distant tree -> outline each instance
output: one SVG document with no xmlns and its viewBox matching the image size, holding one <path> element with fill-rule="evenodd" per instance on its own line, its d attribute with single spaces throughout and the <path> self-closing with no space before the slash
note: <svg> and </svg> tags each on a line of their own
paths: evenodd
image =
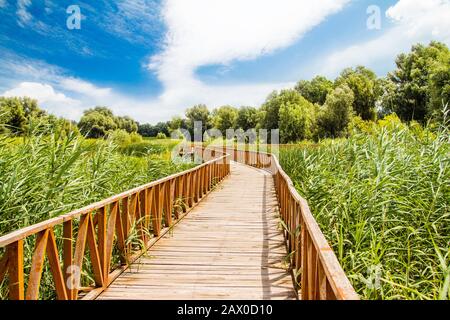
<svg viewBox="0 0 450 320">
<path fill-rule="evenodd" d="M 102 138 L 112 131 L 119 129 L 126 131 L 128 133 L 136 133 L 138 130 L 138 123 L 129 116 L 115 116 L 113 112 L 109 108 L 102 106 L 97 106 L 97 107 L 90 109 L 84 111 L 83 115 L 78 124 L 81 133 L 87 137 L 92 138 Z"/>
<path fill-rule="evenodd" d="M 139 124 L 138 127 L 138 132 L 141 136 L 146 137 L 156 137 L 156 136 L 158 133 L 157 129 L 152 125 L 147 123 L 148 124 Z"/>
<path fill-rule="evenodd" d="M 157 132 L 156 136 L 159 133 L 163 133 L 166 137 L 170 135 L 169 124 L 169 122 L 159 122 L 155 125 L 155 129 Z"/>
<path fill-rule="evenodd" d="M 174 116 L 169 122 L 168 124 L 170 132 L 178 130 L 184 126 L 185 126 L 185 120 L 183 119 L 179 116 Z"/>
<path fill-rule="evenodd" d="M 364 120 L 376 120 L 376 104 L 382 93 L 381 85 L 375 73 L 363 66 L 359 66 L 354 69 L 350 68 L 345 69 L 335 81 L 335 88 L 345 84 L 353 91 L 354 96 L 353 109 L 357 115 L 358 115 Z"/>
<path fill-rule="evenodd" d="M 105 137 L 108 133 L 117 129 L 118 127 L 114 117 L 107 112 L 102 109 L 95 110 L 90 108 L 89 110 L 85 111 L 78 124 L 79 129 L 81 133 L 85 136 L 89 138 L 101 138 Z"/>
<path fill-rule="evenodd" d="M 39 126 L 48 128 L 47 130 L 51 129 L 52 124 L 56 124 L 56 117 L 47 114 L 44 110 L 40 109 L 36 100 L 26 97 L 0 97 L 0 132 L 8 132 L 19 135 L 26 133 L 32 123 L 36 125 L 39 123 Z"/>
<path fill-rule="evenodd" d="M 187 128 L 189 131 L 193 140 L 194 136 L 194 122 L 197 121 L 201 121 L 202 123 L 202 130 L 201 134 L 203 135 L 203 133 L 207 130 L 211 128 L 211 115 L 206 105 L 202 104 L 198 105 L 196 105 L 186 110 L 186 124 Z"/>
<path fill-rule="evenodd" d="M 88 109 L 83 112 L 85 116 L 91 113 L 96 113 L 101 114 L 107 117 L 114 118 L 114 115 L 112 111 L 108 107 L 102 106 L 97 106 L 91 109 Z"/>
<path fill-rule="evenodd" d="M 333 82 L 322 76 L 317 76 L 310 81 L 302 80 L 298 82 L 295 88 L 302 96 L 312 103 L 317 104 L 323 105 L 325 102 L 328 93 L 333 90 Z"/>
<path fill-rule="evenodd" d="M 238 115 L 236 123 L 237 127 L 246 131 L 250 129 L 254 129 L 257 128 L 259 120 L 259 114 L 258 109 L 257 109 L 253 107 L 241 107 L 238 111 Z"/>
<path fill-rule="evenodd" d="M 315 108 L 313 104 L 301 96 L 295 101 L 286 101 L 280 106 L 279 117 L 280 141 L 283 143 L 288 143 L 311 138 L 314 121 L 314 110 Z"/>
<path fill-rule="evenodd" d="M 6 98 L 0 97 L 0 132 L 10 132 L 18 134 L 22 133 L 26 130 L 27 120 L 23 107 L 19 98 Z"/>
<path fill-rule="evenodd" d="M 117 128 L 122 129 L 129 133 L 136 133 L 138 129 L 138 126 L 137 122 L 130 117 L 129 116 L 126 116 L 122 117 L 116 117 Z"/>
<path fill-rule="evenodd" d="M 223 106 L 214 110 L 212 116 L 212 122 L 215 128 L 221 131 L 224 136 L 227 129 L 235 129 L 238 117 L 238 113 L 237 109 L 231 106 Z"/>
<path fill-rule="evenodd" d="M 383 102 L 389 101 L 393 103 L 383 106 L 391 112 L 395 112 L 402 120 L 407 121 L 415 120 L 423 122 L 441 113 L 443 103 L 447 103 L 450 95 L 450 55 L 448 47 L 445 44 L 437 42 L 431 42 L 429 46 L 418 44 L 413 46 L 411 52 L 407 54 L 401 54 L 397 57 L 396 62 L 397 69 L 388 74 L 388 81 L 390 81 L 394 90 L 389 90 L 389 95 L 385 95 Z"/>
<path fill-rule="evenodd" d="M 441 43 L 436 43 L 435 45 L 438 49 L 437 57 L 432 64 L 432 71 L 430 77 L 429 96 L 430 94 L 430 103 L 427 109 L 427 117 L 442 120 L 443 113 L 442 112 L 444 105 L 449 104 L 450 100 L 450 51 L 446 45 Z"/>
<path fill-rule="evenodd" d="M 316 136 L 320 138 L 331 137 L 335 138 L 340 137 L 346 134 L 348 126 L 353 116 L 354 93 L 345 83 L 332 91 L 327 97 L 325 104 L 320 110 L 318 115 Z"/>
<path fill-rule="evenodd" d="M 300 104 L 302 101 L 302 97 L 297 90 L 283 90 L 280 92 L 275 91 L 270 94 L 261 108 L 261 113 L 262 117 L 261 122 L 261 127 L 268 130 L 277 129 L 279 128 L 279 112 L 282 105 L 291 104 Z"/>
</svg>

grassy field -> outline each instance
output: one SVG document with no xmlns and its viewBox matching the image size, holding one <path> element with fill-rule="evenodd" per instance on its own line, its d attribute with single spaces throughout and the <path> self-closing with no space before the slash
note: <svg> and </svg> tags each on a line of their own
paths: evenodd
<svg viewBox="0 0 450 320">
<path fill-rule="evenodd" d="M 432 133 L 416 125 L 409 127 L 394 121 L 388 121 L 363 132 L 355 134 L 348 139 L 323 142 L 319 147 L 311 148 L 305 147 L 282 149 L 280 156 L 281 165 L 292 179 L 300 194 L 308 200 L 312 211 L 358 293 L 365 299 L 449 299 L 450 273 L 450 181 L 449 158 L 450 150 L 448 130 L 442 129 L 437 133 Z"/>
</svg>

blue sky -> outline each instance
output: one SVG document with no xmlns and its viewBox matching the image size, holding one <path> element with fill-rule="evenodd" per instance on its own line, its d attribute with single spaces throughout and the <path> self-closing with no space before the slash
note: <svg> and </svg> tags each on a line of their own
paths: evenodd
<svg viewBox="0 0 450 320">
<path fill-rule="evenodd" d="M 39 100 L 41 106 L 55 114 L 77 120 L 84 109 L 97 105 L 108 105 L 118 114 L 127 114 L 142 122 L 153 122 L 170 119 L 174 115 L 182 115 L 185 108 L 198 103 L 205 103 L 211 108 L 226 104 L 240 105 L 259 105 L 272 90 L 291 87 L 300 79 L 308 79 L 320 73 L 334 79 L 344 67 L 364 64 L 382 76 L 394 68 L 394 59 L 398 53 L 409 50 L 413 43 L 439 40 L 449 44 L 450 34 L 450 5 L 448 0 L 387 0 L 379 1 L 353 0 L 245 0 L 168 0 L 164 1 L 150 0 L 84 1 L 68 0 L 0 0 L 0 96 L 28 95 Z M 65 23 L 70 15 L 65 10 L 71 5 L 79 6 L 82 17 L 80 30 L 69 30 Z M 369 29 L 366 24 L 371 15 L 366 12 L 370 5 L 376 5 L 380 12 L 381 29 Z"/>
</svg>

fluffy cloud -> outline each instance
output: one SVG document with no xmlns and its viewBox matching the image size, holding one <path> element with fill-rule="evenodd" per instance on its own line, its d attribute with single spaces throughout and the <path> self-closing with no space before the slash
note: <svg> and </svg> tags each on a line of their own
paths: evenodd
<svg viewBox="0 0 450 320">
<path fill-rule="evenodd" d="M 300 0 L 249 0 L 245 1 L 235 0 L 195 0 L 191 1 L 177 0 L 166 0 L 163 9 L 163 18 L 168 29 L 162 53 L 152 57 L 148 68 L 156 73 L 166 89 L 159 99 L 163 106 L 180 110 L 193 102 L 198 103 L 203 102 L 215 106 L 225 103 L 248 104 L 260 103 L 271 90 L 287 86 L 292 84 L 270 83 L 258 85 L 214 86 L 203 83 L 195 77 L 195 72 L 199 66 L 214 64 L 227 64 L 237 60 L 249 60 L 288 46 L 296 41 L 312 28 L 320 23 L 328 16 L 340 10 L 350 0 L 318 0 L 313 2 Z"/>
<path fill-rule="evenodd" d="M 39 103 L 45 106 L 47 110 L 56 115 L 63 116 L 74 119 L 78 118 L 81 114 L 80 105 L 81 107 L 81 102 L 77 100 L 68 97 L 62 93 L 56 92 L 51 85 L 34 82 L 22 82 L 16 87 L 3 93 L 2 96 L 8 97 L 25 96 L 38 100 Z"/>
<path fill-rule="evenodd" d="M 388 30 L 379 37 L 372 40 L 357 44 L 333 53 L 324 59 L 320 59 L 314 66 L 317 70 L 326 75 L 331 76 L 335 76 L 339 71 L 348 66 L 361 64 L 371 66 L 378 64 L 388 64 L 393 62 L 398 53 L 408 51 L 413 44 L 420 42 L 424 43 L 433 40 L 443 41 L 449 45 L 450 39 L 450 1 L 448 0 L 429 0 L 425 1 L 417 0 L 400 0 L 386 11 L 386 16 L 395 24 L 392 28 Z"/>
<path fill-rule="evenodd" d="M 98 99 L 106 98 L 111 95 L 113 89 L 109 88 L 100 88 L 88 82 L 79 79 L 73 78 L 62 78 L 59 85 L 66 90 Z"/>
</svg>

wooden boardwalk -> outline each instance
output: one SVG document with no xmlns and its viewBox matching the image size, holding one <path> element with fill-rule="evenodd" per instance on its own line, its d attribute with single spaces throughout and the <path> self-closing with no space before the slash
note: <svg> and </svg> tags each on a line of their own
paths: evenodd
<svg viewBox="0 0 450 320">
<path fill-rule="evenodd" d="M 278 213 L 278 207 L 272 175 L 262 170 L 232 162 L 231 167 L 231 174 L 191 211 L 185 218 L 163 237 L 143 256 L 122 273 L 97 299 L 197 299 L 201 300 L 214 299 L 296 299 L 291 273 L 286 268 L 286 259 L 287 253 L 284 238 L 280 228 Z"/>
</svg>

